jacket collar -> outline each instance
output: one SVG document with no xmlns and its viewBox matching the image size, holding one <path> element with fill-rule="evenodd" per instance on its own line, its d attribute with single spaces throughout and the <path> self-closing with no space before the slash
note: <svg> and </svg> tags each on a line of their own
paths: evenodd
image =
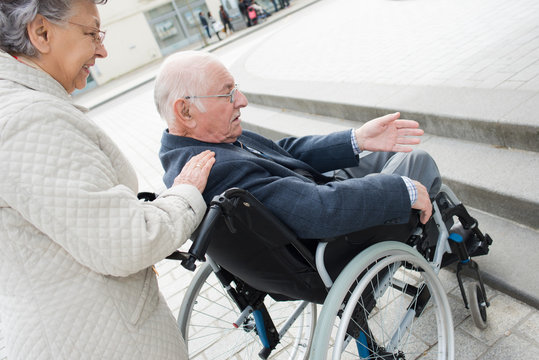
<svg viewBox="0 0 539 360">
<path fill-rule="evenodd" d="M 163 146 L 172 149 L 188 146 L 204 146 L 206 145 L 218 147 L 229 147 L 233 144 L 225 143 L 210 143 L 197 140 L 193 138 L 176 135 L 170 134 L 169 129 L 164 129 L 161 142 Z M 237 139 L 241 140 L 241 136 Z"/>
<path fill-rule="evenodd" d="M 84 112 L 88 111 L 86 108 L 73 103 L 71 96 L 67 92 L 61 84 L 44 71 L 37 69 L 31 67 L 18 61 L 6 52 L 0 51 L 0 80 L 7 80 L 19 84 L 28 88 L 34 90 L 52 95 L 66 101 Z"/>
</svg>

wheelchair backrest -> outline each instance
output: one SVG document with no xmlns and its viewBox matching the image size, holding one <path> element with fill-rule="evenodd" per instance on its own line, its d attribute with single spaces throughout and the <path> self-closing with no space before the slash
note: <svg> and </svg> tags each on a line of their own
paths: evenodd
<svg viewBox="0 0 539 360">
<path fill-rule="evenodd" d="M 287 298 L 308 300 L 313 302 L 322 303 L 327 293 L 314 265 L 314 255 L 292 231 L 287 227 L 268 210 L 253 196 L 245 190 L 237 189 L 231 189 L 213 199 L 209 209 L 218 205 L 223 213 L 216 219 L 208 232 L 209 242 L 207 253 L 214 261 L 226 270 L 255 288 L 273 295 L 282 295 Z M 200 234 L 195 232 L 194 242 L 199 240 Z"/>
</svg>

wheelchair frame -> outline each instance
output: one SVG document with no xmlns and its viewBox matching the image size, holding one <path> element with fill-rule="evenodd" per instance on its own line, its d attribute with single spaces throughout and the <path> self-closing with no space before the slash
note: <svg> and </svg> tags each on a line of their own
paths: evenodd
<svg viewBox="0 0 539 360">
<path fill-rule="evenodd" d="M 324 259 L 327 246 L 334 240 L 320 241 L 314 254 L 252 196 L 242 189 L 231 189 L 214 198 L 187 254 L 177 252 L 169 257 L 180 260 L 186 269 L 194 271 L 196 260 L 208 263 L 197 273 L 188 290 L 178 317 L 178 323 L 190 352 L 192 347 L 192 315 L 198 307 L 212 306 L 218 298 L 228 297 L 237 314 L 229 329 L 239 328 L 241 335 L 248 335 L 250 343 L 258 337 L 262 346 L 258 356 L 264 360 L 275 354 L 290 359 L 326 359 L 330 353 L 332 359 L 348 358 L 349 345 L 358 352 L 352 358 L 375 359 L 404 359 L 421 357 L 423 350 L 410 350 L 415 322 L 423 313 L 435 314 L 438 337 L 428 347 L 438 344 L 438 359 L 454 359 L 454 339 L 451 313 L 445 292 L 437 276 L 440 269 L 448 263 L 458 261 L 457 276 L 464 303 L 468 309 L 468 302 L 460 273 L 463 267 L 472 268 L 478 282 L 468 288 L 472 316 L 477 326 L 483 329 L 486 325 L 486 309 L 489 305 L 477 264 L 470 258 L 469 251 L 476 255 L 485 255 L 492 240 L 478 229 L 477 221 L 471 217 L 451 189 L 444 185 L 433 203 L 433 218 L 426 226 L 418 225 L 406 242 L 384 241 L 370 246 L 355 256 L 333 281 Z M 264 209 L 263 213 L 302 257 L 305 262 L 316 270 L 327 291 L 318 322 L 316 305 L 294 296 L 280 300 L 278 294 L 256 289 L 257 283 L 249 284 L 205 255 L 216 234 L 212 233 L 217 222 L 223 219 L 229 232 L 235 233 L 238 226 L 231 215 L 239 204 L 248 208 L 253 204 Z M 384 329 L 377 329 L 384 320 L 382 314 L 396 303 L 403 303 L 402 297 L 408 299 L 401 307 L 400 321 L 391 320 L 391 334 Z M 282 304 L 297 303 L 278 330 L 270 314 L 281 313 L 272 309 Z M 203 306 L 202 287 L 208 287 L 212 292 L 220 286 L 224 289 Z M 465 231 L 461 234 L 449 234 L 449 228 L 456 216 Z M 298 333 L 286 344 L 285 337 L 293 327 Z M 217 281 L 208 286 L 208 278 L 214 273 Z M 203 339 L 201 349 L 207 349 L 212 344 Z M 253 353 L 248 353 L 240 358 L 253 358 Z M 267 305 L 272 296 L 278 300 Z M 279 345 L 292 350 L 276 349 Z M 216 349 L 217 353 L 222 353 L 223 349 Z"/>
</svg>

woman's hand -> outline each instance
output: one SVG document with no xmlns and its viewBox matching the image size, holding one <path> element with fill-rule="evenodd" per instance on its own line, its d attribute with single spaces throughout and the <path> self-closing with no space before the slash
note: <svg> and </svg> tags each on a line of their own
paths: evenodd
<svg viewBox="0 0 539 360">
<path fill-rule="evenodd" d="M 204 191 L 210 171 L 215 161 L 215 153 L 209 150 L 207 150 L 191 158 L 182 169 L 179 175 L 175 178 L 173 186 L 181 184 L 190 184 L 196 186 L 201 193 Z"/>
</svg>

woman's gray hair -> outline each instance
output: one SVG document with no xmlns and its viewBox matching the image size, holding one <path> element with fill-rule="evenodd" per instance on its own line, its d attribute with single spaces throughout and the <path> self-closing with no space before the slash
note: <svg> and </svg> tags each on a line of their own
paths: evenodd
<svg viewBox="0 0 539 360">
<path fill-rule="evenodd" d="M 69 18 L 71 9 L 73 4 L 78 1 L 90 1 L 96 4 L 105 4 L 108 0 L 13 0 L 9 1 L 0 1 L 0 50 L 12 54 L 22 54 L 33 57 L 38 55 L 37 51 L 30 41 L 27 31 L 27 25 L 34 20 L 37 14 L 40 14 L 50 21 L 56 23 L 64 22 Z"/>
<path fill-rule="evenodd" d="M 168 57 L 162 65 L 158 75 L 155 81 L 154 96 L 154 100 L 158 111 L 161 117 L 170 125 L 175 121 L 174 106 L 175 101 L 186 96 L 204 95 L 211 84 L 211 75 L 207 70 L 209 65 L 213 63 L 221 63 L 215 56 L 205 52 L 199 51 L 182 51 Z M 188 100 L 202 112 L 206 111 L 203 105 L 199 99 L 196 98 Z"/>
</svg>

